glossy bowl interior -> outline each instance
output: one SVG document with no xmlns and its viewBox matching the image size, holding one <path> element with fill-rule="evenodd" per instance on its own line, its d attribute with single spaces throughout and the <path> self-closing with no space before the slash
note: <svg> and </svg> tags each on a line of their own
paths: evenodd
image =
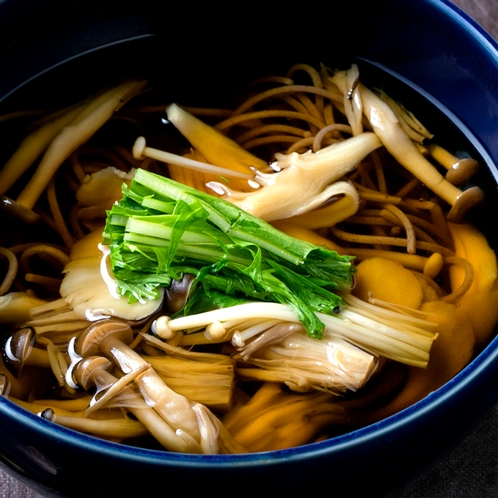
<svg viewBox="0 0 498 498">
<path fill-rule="evenodd" d="M 498 55 L 496 43 L 449 3 L 432 0 L 393 0 L 358 2 L 350 6 L 325 5 L 318 7 L 308 23 L 296 13 L 287 11 L 261 16 L 252 4 L 245 13 L 235 15 L 229 26 L 211 4 L 194 13 L 182 6 L 168 7 L 167 14 L 153 2 L 83 1 L 51 1 L 42 6 L 27 0 L 5 0 L 0 3 L 0 46 L 8 48 L 0 53 L 0 65 L 11 69 L 0 81 L 0 112 L 45 104 L 68 102 L 118 75 L 146 76 L 160 87 L 166 100 L 186 95 L 190 104 L 222 101 L 239 83 L 259 74 L 277 72 L 295 62 L 342 64 L 356 57 L 373 73 L 379 67 L 426 95 L 443 114 L 445 118 L 457 122 L 489 170 L 483 177 L 492 211 L 498 201 L 496 190 L 498 143 L 495 134 L 498 122 Z M 232 494 L 238 489 L 255 492 L 325 489 L 381 495 L 416 475 L 465 435 L 498 399 L 495 379 L 498 374 L 498 339 L 494 340 L 467 368 L 446 385 L 423 400 L 389 419 L 334 439 L 289 450 L 249 455 L 219 456 L 183 455 L 132 448 L 99 440 L 59 427 L 28 413 L 4 399 L 0 399 L 0 461 L 18 476 L 43 491 L 72 496 L 130 496 L 175 486 L 172 480 L 186 484 L 190 493 L 211 490 L 219 495 Z M 488 232 L 492 245 L 498 247 L 495 234 Z"/>
</svg>

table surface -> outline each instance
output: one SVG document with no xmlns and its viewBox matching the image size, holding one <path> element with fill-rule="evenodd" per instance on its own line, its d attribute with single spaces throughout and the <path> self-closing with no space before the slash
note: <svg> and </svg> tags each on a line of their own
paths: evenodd
<svg viewBox="0 0 498 498">
<path fill-rule="evenodd" d="M 498 405 L 480 424 L 469 437 L 432 469 L 404 488 L 393 493 L 390 498 L 452 498 L 473 496 L 481 498 L 498 496 L 498 446 L 490 443 L 490 434 L 498 433 Z M 498 0 L 453 0 L 454 4 L 458 6 L 478 23 L 492 36 L 498 40 Z M 39 494 L 0 469 L 0 498 L 12 497 L 21 498 L 41 498 Z"/>
</svg>

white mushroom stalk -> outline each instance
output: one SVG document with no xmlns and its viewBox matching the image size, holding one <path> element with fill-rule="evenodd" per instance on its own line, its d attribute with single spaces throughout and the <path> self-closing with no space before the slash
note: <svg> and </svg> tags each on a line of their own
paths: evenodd
<svg viewBox="0 0 498 498">
<path fill-rule="evenodd" d="M 146 141 L 144 137 L 138 137 L 133 148 L 133 155 L 135 159 L 142 160 L 147 157 L 159 161 L 205 173 L 221 176 L 226 176 L 251 180 L 253 175 L 248 172 L 242 172 L 231 170 L 230 169 L 213 165 L 203 162 L 187 158 L 182 156 L 146 146 Z"/>
</svg>

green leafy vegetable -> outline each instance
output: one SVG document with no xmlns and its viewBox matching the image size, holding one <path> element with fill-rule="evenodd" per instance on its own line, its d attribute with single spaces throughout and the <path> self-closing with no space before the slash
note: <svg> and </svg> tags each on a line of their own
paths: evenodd
<svg viewBox="0 0 498 498">
<path fill-rule="evenodd" d="M 168 286 L 172 279 L 179 279 L 186 272 L 196 276 L 191 296 L 183 313 L 189 313 L 216 307 L 232 306 L 236 303 L 254 299 L 289 304 L 312 337 L 322 338 L 324 326 L 315 313 L 335 314 L 346 303 L 333 292 L 351 288 L 353 274 L 352 257 L 339 255 L 334 251 L 292 238 L 230 203 L 158 175 L 138 169 L 130 187 L 123 185 L 123 197 L 108 213 L 103 237 L 110 250 L 111 269 L 118 285 L 118 292 L 128 297 L 130 302 L 158 298 L 158 286 Z"/>
</svg>

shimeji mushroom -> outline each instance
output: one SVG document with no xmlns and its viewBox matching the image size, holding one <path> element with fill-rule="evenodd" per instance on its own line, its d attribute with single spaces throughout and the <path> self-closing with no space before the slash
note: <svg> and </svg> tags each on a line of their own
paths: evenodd
<svg viewBox="0 0 498 498">
<path fill-rule="evenodd" d="M 233 439 L 217 418 L 204 406 L 198 403 L 194 403 L 170 389 L 157 373 L 151 367 L 134 379 L 147 403 L 153 408 L 172 429 L 175 435 L 173 440 L 168 443 L 168 449 L 182 451 L 187 447 L 189 452 L 198 453 L 239 453 L 245 451 Z M 92 325 L 77 339 L 75 347 L 76 353 L 84 357 L 98 353 L 102 353 L 112 360 L 126 375 L 148 364 L 139 354 L 125 344 L 132 340 L 132 331 L 127 324 L 115 319 L 105 319 Z"/>
<path fill-rule="evenodd" d="M 4 363 L 11 373 L 17 377 L 25 365 L 38 366 L 36 367 L 50 368 L 51 365 L 49 356 L 46 350 L 34 347 L 35 335 L 32 327 L 23 327 L 7 337 L 3 351 L 3 355 Z"/>
<path fill-rule="evenodd" d="M 3 350 L 3 358 L 5 367 L 17 378 L 19 378 L 24 367 L 29 366 L 51 370 L 51 372 L 61 387 L 71 392 L 71 386 L 66 385 L 65 376 L 69 363 L 67 357 L 62 350 L 46 337 L 40 337 L 36 338 L 35 330 L 29 326 L 24 326 L 7 336 Z M 38 347 L 36 343 L 47 346 L 45 349 Z"/>
<path fill-rule="evenodd" d="M 454 185 L 459 185 L 465 183 L 475 175 L 479 168 L 479 164 L 475 159 L 468 157 L 458 158 L 442 147 L 436 144 L 429 144 L 426 148 L 428 152 L 436 161 L 448 170 L 444 178 Z"/>
<path fill-rule="evenodd" d="M 97 391 L 85 414 L 89 415 L 100 407 L 107 406 L 111 403 L 118 406 L 122 406 L 132 413 L 147 429 L 161 445 L 169 449 L 185 452 L 193 451 L 191 446 L 181 438 L 178 438 L 174 431 L 151 406 L 147 404 L 142 396 L 129 387 L 129 383 L 137 376 L 150 367 L 144 363 L 144 368 L 138 368 L 131 375 L 126 375 L 120 379 L 108 371 L 112 364 L 110 360 L 101 356 L 90 356 L 77 362 L 71 370 L 72 375 L 77 383 L 86 390 L 96 387 Z"/>
<path fill-rule="evenodd" d="M 419 149 L 401 127 L 398 118 L 389 105 L 371 90 L 360 83 L 358 87 L 360 91 L 364 113 L 376 133 L 386 148 L 396 160 L 436 194 L 452 206 L 447 219 L 453 222 L 461 222 L 468 210 L 483 201 L 484 197 L 483 191 L 478 187 L 472 187 L 463 191 L 443 177 L 437 170 L 424 156 Z"/>
</svg>

